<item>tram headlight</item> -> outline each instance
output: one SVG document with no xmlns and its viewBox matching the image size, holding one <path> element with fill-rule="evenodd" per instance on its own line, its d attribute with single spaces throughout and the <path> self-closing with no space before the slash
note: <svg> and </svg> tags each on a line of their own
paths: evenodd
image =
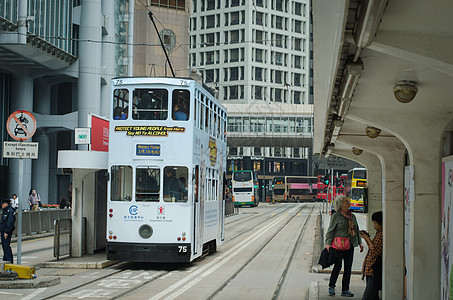
<svg viewBox="0 0 453 300">
<path fill-rule="evenodd" d="M 151 237 L 153 233 L 153 230 L 151 226 L 146 224 L 139 226 L 139 234 L 142 238 L 147 239 Z"/>
</svg>

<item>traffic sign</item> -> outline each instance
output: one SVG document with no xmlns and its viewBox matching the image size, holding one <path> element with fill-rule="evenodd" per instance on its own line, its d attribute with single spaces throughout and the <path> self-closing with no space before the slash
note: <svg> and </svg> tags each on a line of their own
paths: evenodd
<svg viewBox="0 0 453 300">
<path fill-rule="evenodd" d="M 22 158 L 37 159 L 38 157 L 38 143 L 36 142 L 29 142 L 25 143 L 21 142 L 12 142 L 4 141 L 3 153 L 3 157 L 6 158 Z"/>
<path fill-rule="evenodd" d="M 8 134 L 15 140 L 22 141 L 30 139 L 34 134 L 36 130 L 37 126 L 36 120 L 34 116 L 30 112 L 23 110 L 17 110 L 10 115 L 7 121 L 6 125 Z"/>
</svg>

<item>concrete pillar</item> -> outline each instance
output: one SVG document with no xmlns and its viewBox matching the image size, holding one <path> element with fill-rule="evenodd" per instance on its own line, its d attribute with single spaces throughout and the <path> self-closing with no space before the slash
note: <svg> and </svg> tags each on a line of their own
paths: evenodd
<svg viewBox="0 0 453 300">
<path fill-rule="evenodd" d="M 79 45 L 79 69 L 78 92 L 78 114 L 79 122 L 78 126 L 83 127 L 88 127 L 88 114 L 93 113 L 100 114 L 100 110 L 101 64 L 101 56 L 102 44 L 90 42 L 90 40 L 97 41 L 102 41 L 102 27 L 104 19 L 101 12 L 101 0 L 83 0 L 82 3 L 79 36 L 80 40 Z M 79 149 L 84 147 L 79 147 Z"/>
<path fill-rule="evenodd" d="M 100 112 L 102 116 L 110 117 L 111 113 L 110 108 L 112 99 L 111 94 L 111 79 L 115 74 L 115 46 L 114 42 L 116 41 L 115 36 L 115 27 L 114 12 L 115 8 L 114 1 L 104 1 L 103 6 L 103 12 L 105 19 L 104 25 L 106 29 L 106 35 L 103 36 L 103 40 L 110 43 L 103 44 L 102 49 L 102 67 L 104 71 L 103 77 L 104 79 L 102 83 L 101 90 L 101 108 Z M 129 2 L 134 3 L 134 0 Z"/>
<path fill-rule="evenodd" d="M 39 152 L 38 159 L 33 160 L 32 165 L 33 165 L 32 180 L 32 186 L 35 187 L 40 194 L 42 203 L 50 204 L 49 197 L 49 167 L 50 169 L 49 158 L 50 148 L 49 137 L 45 129 L 39 127 L 38 123 L 38 129 L 34 137 L 34 141 L 39 143 Z M 34 111 L 42 115 L 50 115 L 50 87 L 43 82 L 38 82 L 36 85 L 36 98 Z"/>
<path fill-rule="evenodd" d="M 440 276 L 441 248 L 440 244 L 441 230 L 441 195 L 440 191 L 441 179 L 441 132 L 435 130 L 431 131 L 427 129 L 419 129 L 408 141 L 413 155 L 414 169 L 415 201 L 410 203 L 410 226 L 411 230 L 410 239 L 410 261 L 408 270 L 411 280 L 408 285 L 408 289 L 412 299 L 440 299 Z"/>
<path fill-rule="evenodd" d="M 23 174 L 19 174 L 19 159 L 9 159 L 9 180 L 10 194 L 14 193 L 18 195 L 20 203 L 23 208 L 28 208 L 28 200 L 29 192 L 32 187 L 32 173 L 31 175 L 32 167 L 31 159 L 23 159 Z M 26 110 L 32 112 L 33 110 L 33 80 L 26 73 L 22 76 L 15 76 L 11 81 L 11 99 L 14 99 L 11 102 L 10 113 L 20 109 Z M 22 186 L 19 186 L 19 176 L 22 176 Z"/>
<path fill-rule="evenodd" d="M 133 56 L 134 50 L 133 46 L 134 40 L 134 27 L 135 29 L 134 23 L 135 1 L 129 1 L 128 12 L 128 39 L 127 37 L 128 45 L 128 59 L 127 74 L 128 76 L 132 76 L 134 75 L 133 70 Z"/>
<path fill-rule="evenodd" d="M 383 287 L 382 294 L 385 299 L 403 299 L 404 295 L 404 171 L 405 153 L 406 149 L 401 141 L 395 137 L 384 137 L 372 139 L 365 136 L 348 136 L 341 138 L 341 141 L 351 145 L 360 145 L 359 148 L 363 150 L 374 154 L 379 158 L 382 168 L 382 186 L 383 204 L 382 208 L 383 214 L 383 235 L 384 239 L 383 252 Z"/>
</svg>

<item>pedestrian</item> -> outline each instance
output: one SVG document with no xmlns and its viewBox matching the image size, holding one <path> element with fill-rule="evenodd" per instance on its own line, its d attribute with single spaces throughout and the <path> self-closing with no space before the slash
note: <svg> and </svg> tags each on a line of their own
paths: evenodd
<svg viewBox="0 0 453 300">
<path fill-rule="evenodd" d="M 2 217 L 0 221 L 0 228 L 1 240 L 3 251 L 3 261 L 6 262 L 13 263 L 13 256 L 10 244 L 11 242 L 11 237 L 13 232 L 15 228 L 14 224 L 15 222 L 14 209 L 11 208 L 10 199 L 3 199 L 1 202 L 1 207 L 3 211 L 2 213 Z"/>
<path fill-rule="evenodd" d="M 365 231 L 360 231 L 360 235 L 366 242 L 368 246 L 368 251 L 363 263 L 362 270 L 362 279 L 366 278 L 366 288 L 364 292 L 362 300 L 379 300 L 379 291 L 382 285 L 382 261 L 383 239 L 382 229 L 383 223 L 383 215 L 381 210 L 372 214 L 373 225 L 376 231 L 376 233 L 372 241 L 370 238 L 370 234 Z"/>
<path fill-rule="evenodd" d="M 28 201 L 30 205 L 30 209 L 34 211 L 38 210 L 39 205 L 41 200 L 40 197 L 40 196 L 36 191 L 35 189 L 31 189 L 30 192 L 29 196 Z"/>
<path fill-rule="evenodd" d="M 19 206 L 19 200 L 16 194 L 13 194 L 10 200 L 11 205 L 12 206 L 10 207 L 14 209 L 15 212 Z"/>
<path fill-rule="evenodd" d="M 69 201 L 64 197 L 63 197 L 60 202 L 60 209 L 62 209 L 69 208 L 70 206 Z"/>
<path fill-rule="evenodd" d="M 329 283 L 329 295 L 335 295 L 335 287 L 342 265 L 342 261 L 344 261 L 344 271 L 342 281 L 342 291 L 341 295 L 345 297 L 353 297 L 354 295 L 349 289 L 354 252 L 354 247 L 360 246 L 360 251 L 363 252 L 363 247 L 359 233 L 359 227 L 355 216 L 350 210 L 350 202 L 349 198 L 343 195 L 338 195 L 334 200 L 334 207 L 336 212 L 332 214 L 328 230 L 327 230 L 325 242 L 327 251 L 332 247 L 336 250 L 336 258 L 333 270 L 332 270 Z"/>
</svg>

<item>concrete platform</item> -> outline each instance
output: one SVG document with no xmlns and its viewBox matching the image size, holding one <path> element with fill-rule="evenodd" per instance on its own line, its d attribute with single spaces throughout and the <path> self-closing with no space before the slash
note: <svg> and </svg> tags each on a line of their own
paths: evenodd
<svg viewBox="0 0 453 300">
<path fill-rule="evenodd" d="M 106 257 L 106 253 L 103 251 L 93 254 L 89 255 L 85 255 L 81 257 L 68 257 L 57 260 L 56 259 L 48 262 L 44 262 L 39 265 L 43 268 L 55 268 L 78 269 L 101 269 L 118 263 L 117 261 L 107 260 Z"/>
</svg>

